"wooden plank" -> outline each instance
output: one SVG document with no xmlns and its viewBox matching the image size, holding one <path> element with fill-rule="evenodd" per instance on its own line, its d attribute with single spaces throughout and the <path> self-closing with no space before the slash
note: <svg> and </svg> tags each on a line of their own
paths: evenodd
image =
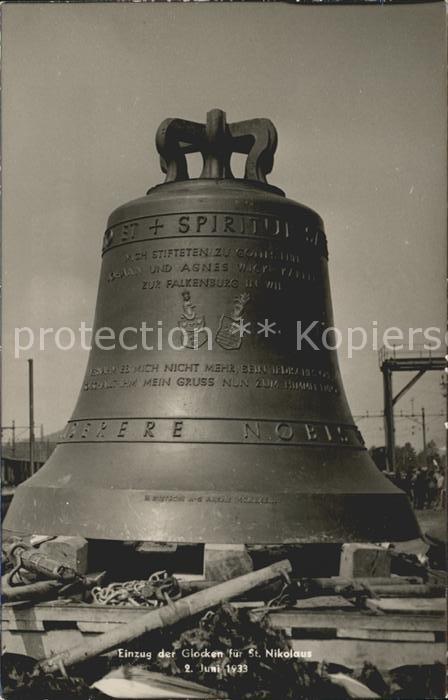
<svg viewBox="0 0 448 700">
<path fill-rule="evenodd" d="M 444 663 L 446 648 L 444 643 L 399 642 L 352 640 L 291 640 L 291 646 L 295 651 L 312 654 L 305 660 L 333 663 L 352 669 L 360 668 L 367 661 L 375 665 L 381 671 L 389 670 L 406 665 L 431 665 L 437 662 Z"/>
<path fill-rule="evenodd" d="M 286 610 L 269 613 L 269 619 L 274 628 L 327 629 L 336 629 L 340 628 L 351 629 L 371 629 L 390 630 L 443 632 L 446 628 L 445 620 L 443 615 L 415 615 L 407 614 L 403 615 L 389 614 L 380 615 L 365 611 L 354 611 L 349 613 L 333 611 L 325 612 L 290 610 Z"/>
<path fill-rule="evenodd" d="M 313 609 L 324 609 L 328 610 L 335 609 L 354 609 L 354 605 L 344 597 L 336 595 L 332 595 L 330 596 L 318 596 L 304 599 L 300 599 L 295 603 L 294 608 L 302 610 Z"/>
<path fill-rule="evenodd" d="M 386 598 L 384 599 L 367 599 L 366 603 L 369 608 L 387 613 L 416 614 L 439 614 L 446 611 L 446 602 L 445 598 L 433 598 L 429 599 L 413 598 Z"/>
<path fill-rule="evenodd" d="M 336 632 L 337 638 L 373 640 L 398 641 L 435 642 L 435 632 L 408 631 L 394 630 L 368 629 L 349 629 L 339 628 Z"/>
<path fill-rule="evenodd" d="M 407 586 L 411 584 L 423 584 L 423 578 L 417 576 L 409 577 L 405 577 L 394 575 L 386 577 L 358 577 L 350 578 L 339 576 L 320 578 L 305 579 L 305 582 L 312 586 L 325 590 L 332 590 L 335 586 L 372 585 L 386 586 L 393 585 L 400 585 Z M 298 579 L 297 582 L 300 590 L 303 579 Z"/>
<path fill-rule="evenodd" d="M 9 620 L 1 627 L 2 631 L 6 630 L 17 631 L 23 630 L 24 631 L 38 631 L 45 632 L 44 624 L 42 620 L 36 620 L 31 617 L 28 619 L 15 619 L 13 618 Z"/>
<path fill-rule="evenodd" d="M 37 660 L 45 658 L 62 649 L 74 646 L 82 641 L 83 635 L 77 628 L 67 630 L 52 630 L 44 633 L 34 632 L 6 631 L 2 633 L 2 652 L 13 653 L 29 656 Z"/>
<path fill-rule="evenodd" d="M 357 611 L 352 607 L 350 611 L 327 610 L 296 608 L 269 613 L 269 619 L 275 628 L 338 628 L 393 629 L 407 631 L 445 631 L 444 614 L 440 610 L 435 614 L 414 614 L 407 612 L 403 614 L 377 614 L 371 611 Z M 2 606 L 2 629 L 42 629 L 43 621 L 53 621 L 99 623 L 116 624 L 125 623 L 141 616 L 141 608 L 120 608 L 100 606 L 68 606 L 61 608 L 41 605 L 26 609 Z M 257 608 L 262 606 L 257 602 Z"/>
<path fill-rule="evenodd" d="M 82 622 L 78 622 L 76 626 L 81 632 L 92 633 L 101 633 L 106 632 L 110 630 L 115 627 L 115 623 L 95 622 L 89 622 L 86 621 Z"/>
<path fill-rule="evenodd" d="M 236 602 L 232 602 L 232 605 L 236 607 L 237 608 L 264 608 L 266 605 L 265 601 L 240 601 Z"/>
<path fill-rule="evenodd" d="M 439 585 L 429 585 L 425 584 L 404 586 L 405 585 L 397 585 L 377 586 L 372 584 L 369 589 L 373 594 L 381 598 L 389 597 L 412 598 L 437 598 L 443 596 L 444 592 L 444 588 Z"/>
<path fill-rule="evenodd" d="M 355 608 L 353 603 L 340 595 L 321 595 L 307 598 L 299 599 L 293 607 L 305 610 L 314 609 L 319 610 L 323 609 L 330 610 L 354 610 Z M 266 607 L 265 601 L 232 601 L 232 606 L 239 608 L 262 608 Z"/>
<path fill-rule="evenodd" d="M 82 621 L 90 621 L 124 623 L 138 618 L 142 614 L 142 610 L 149 610 L 146 608 L 105 606 L 83 605 L 67 605 L 61 606 L 37 605 L 32 607 L 15 607 L 3 606 L 2 611 L 2 621 L 5 622 L 12 619 L 19 620 L 28 620 L 33 619 L 41 621 L 71 621 L 75 622 Z"/>
</svg>

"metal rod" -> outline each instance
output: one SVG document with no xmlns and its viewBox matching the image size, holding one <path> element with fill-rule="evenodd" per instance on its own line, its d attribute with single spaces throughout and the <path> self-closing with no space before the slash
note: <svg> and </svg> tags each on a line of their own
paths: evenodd
<svg viewBox="0 0 448 700">
<path fill-rule="evenodd" d="M 29 397 L 29 452 L 30 470 L 30 474 L 34 475 L 34 445 L 35 441 L 34 432 L 34 391 L 33 368 L 33 359 L 28 359 Z"/>
<path fill-rule="evenodd" d="M 7 580 L 8 576 L 4 576 L 1 581 L 2 589 L 2 596 L 3 602 L 14 602 L 23 600 L 28 601 L 55 597 L 56 594 L 63 584 L 57 581 L 39 581 L 29 584 L 10 586 Z"/>
<path fill-rule="evenodd" d="M 427 369 L 422 369 L 403 387 L 393 399 L 393 403 L 395 406 L 395 404 L 418 380 L 419 379 L 425 374 L 426 370 Z"/>
</svg>

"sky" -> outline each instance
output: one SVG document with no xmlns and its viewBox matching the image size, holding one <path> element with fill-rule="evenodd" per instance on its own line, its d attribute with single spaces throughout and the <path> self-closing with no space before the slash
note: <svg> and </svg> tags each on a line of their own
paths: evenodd
<svg viewBox="0 0 448 700">
<path fill-rule="evenodd" d="M 99 274 L 101 241 L 109 212 L 163 180 L 153 140 L 158 126 L 168 116 L 204 122 L 206 112 L 216 106 L 227 112 L 229 122 L 268 116 L 276 125 L 280 140 L 269 181 L 285 190 L 288 196 L 317 210 L 325 221 L 330 257 L 330 278 L 336 326 L 345 334 L 349 326 L 414 328 L 445 327 L 446 89 L 443 3 L 402 6 L 300 6 L 277 4 L 103 4 L 10 4 L 2 6 L 3 298 L 3 425 L 27 426 L 27 358 L 34 357 L 36 424 L 49 432 L 62 428 L 72 412 L 83 378 L 88 353 L 79 347 L 63 352 L 50 343 L 44 351 L 35 348 L 14 358 L 14 328 L 76 328 L 93 320 Z M 368 347 L 350 359 L 341 351 L 340 366 L 353 415 L 382 414 L 382 380 L 376 351 Z M 427 438 L 445 444 L 439 371 L 427 373 L 397 405 L 397 413 L 427 410 Z M 397 418 L 397 444 L 410 440 L 421 449 L 421 425 L 408 418 Z M 359 424 L 368 445 L 384 445 L 382 418 L 360 418 Z M 393 376 L 397 391 L 411 376 Z"/>
</svg>

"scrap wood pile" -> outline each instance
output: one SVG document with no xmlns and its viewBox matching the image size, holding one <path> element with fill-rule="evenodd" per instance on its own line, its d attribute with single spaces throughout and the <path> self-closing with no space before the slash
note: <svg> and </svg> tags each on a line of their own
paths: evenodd
<svg viewBox="0 0 448 700">
<path fill-rule="evenodd" d="M 413 577 L 349 581 L 342 578 L 285 581 L 292 567 L 286 560 L 215 585 L 207 581 L 193 593 L 166 572 L 158 572 L 144 581 L 106 582 L 97 577 L 79 577 L 67 582 L 64 570 L 57 572 L 66 596 L 81 585 L 85 602 L 64 606 L 64 599 L 32 608 L 34 620 L 52 620 L 65 624 L 88 611 L 85 620 L 94 627 L 90 611 L 103 609 L 108 630 L 88 636 L 82 643 L 47 657 L 25 669 L 11 659 L 10 670 L 3 668 L 4 697 L 13 700 L 60 700 L 68 698 L 128 697 L 117 693 L 116 688 L 131 683 L 140 687 L 140 697 L 219 697 L 231 700 L 368 697 L 401 698 L 443 697 L 444 676 L 442 664 L 413 661 L 413 667 L 397 669 L 379 667 L 368 655 L 352 672 L 336 666 L 331 654 L 317 661 L 303 661 L 295 649 L 316 643 L 322 647 L 331 640 L 318 633 L 329 629 L 331 617 L 339 619 L 333 625 L 337 634 L 364 623 L 360 610 L 373 606 L 379 614 L 372 625 L 372 608 L 368 613 L 368 626 L 355 634 L 348 630 L 349 644 L 358 645 L 358 639 L 390 639 L 391 625 L 381 625 L 385 608 L 381 597 L 402 593 L 409 595 L 409 588 L 433 608 L 442 587 L 438 582 Z M 414 629 L 407 618 L 405 628 L 401 621 L 394 648 L 403 646 L 398 640 L 433 639 L 440 628 L 440 616 L 433 615 L 428 628 L 420 624 Z M 49 565 L 34 550 L 20 550 L 20 562 L 30 569 Z M 12 618 L 25 631 L 29 609 L 16 600 L 12 605 Z M 151 654 L 135 656 L 130 660 L 117 657 L 116 648 L 124 645 L 131 650 L 151 650 Z M 328 611 L 325 607 L 327 594 L 336 594 L 347 604 L 345 609 Z M 261 592 L 252 607 L 241 607 L 241 598 L 252 589 Z M 292 627 L 302 633 L 314 625 L 316 637 L 291 638 Z M 319 601 L 320 611 L 306 610 L 306 602 Z M 23 583 L 28 595 L 30 587 L 49 582 Z M 345 640 L 334 639 L 331 649 L 337 649 Z M 50 598 L 60 596 L 60 589 L 50 592 Z M 232 605 L 221 603 L 226 600 L 235 600 Z M 355 635 L 366 631 L 368 637 Z M 426 624 L 427 614 L 420 619 Z"/>
<path fill-rule="evenodd" d="M 288 640 L 284 633 L 271 627 L 266 616 L 254 618 L 249 609 L 224 604 L 204 615 L 196 626 L 179 633 L 178 629 L 166 630 L 155 644 L 174 653 L 172 657 L 157 658 L 146 662 L 141 660 L 122 663 L 113 655 L 96 668 L 96 676 L 101 668 L 101 677 L 96 679 L 91 670 L 83 673 L 79 667 L 71 678 L 38 672 L 12 664 L 9 669 L 4 668 L 4 697 L 8 700 L 66 700 L 74 699 L 93 700 L 123 696 L 114 694 L 117 688 L 125 688 L 127 683 L 138 684 L 148 692 L 137 697 L 171 697 L 166 694 L 169 689 L 177 689 L 172 697 L 225 698 L 229 700 L 294 700 L 346 698 L 443 698 L 444 670 L 442 663 L 431 667 L 404 668 L 392 673 L 382 674 L 371 664 L 365 663 L 361 670 L 353 674 L 341 673 L 325 664 L 307 663 L 296 659 L 266 657 L 266 649 L 289 650 Z M 212 672 L 205 671 L 203 666 L 210 666 L 199 654 L 206 649 L 217 652 L 212 664 L 220 670 Z M 236 664 L 232 652 L 236 649 L 241 651 L 237 664 L 248 668 L 244 674 L 226 671 L 226 666 Z M 148 648 L 147 640 L 141 641 L 134 648 Z M 186 652 L 188 667 L 183 656 L 182 652 Z"/>
</svg>

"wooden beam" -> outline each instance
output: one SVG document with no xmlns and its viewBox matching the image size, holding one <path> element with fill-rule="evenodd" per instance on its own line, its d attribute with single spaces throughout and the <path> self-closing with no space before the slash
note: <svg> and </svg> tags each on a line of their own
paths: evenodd
<svg viewBox="0 0 448 700">
<path fill-rule="evenodd" d="M 391 630 L 444 632 L 446 628 L 445 620 L 443 615 L 398 615 L 394 614 L 380 615 L 370 614 L 366 612 L 349 612 L 351 613 L 333 611 L 325 612 L 317 612 L 293 610 L 286 610 L 269 613 L 268 619 L 275 628 L 298 628 L 302 630 L 307 629 L 370 629 Z"/>
<path fill-rule="evenodd" d="M 391 612 L 405 614 L 442 614 L 446 612 L 446 602 L 445 598 L 432 598 L 428 599 L 416 598 L 386 598 L 382 599 L 367 599 L 366 604 L 370 609 L 388 613 Z"/>
</svg>

